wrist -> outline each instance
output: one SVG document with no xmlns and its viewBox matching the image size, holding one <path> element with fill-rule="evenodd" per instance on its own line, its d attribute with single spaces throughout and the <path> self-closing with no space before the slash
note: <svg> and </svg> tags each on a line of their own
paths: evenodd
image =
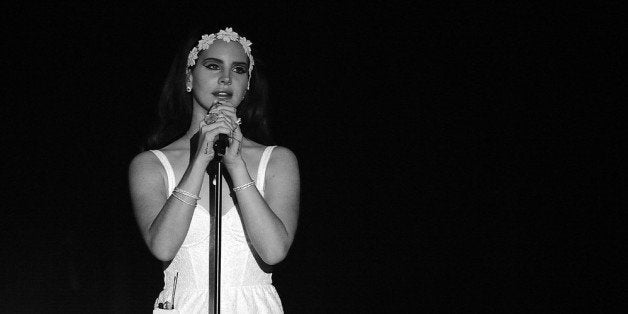
<svg viewBox="0 0 628 314">
<path fill-rule="evenodd" d="M 187 169 L 186 170 L 186 174 L 191 175 L 195 177 L 201 177 L 201 178 L 205 175 L 207 167 L 208 167 L 208 163 L 198 158 L 194 158 L 190 163 Z"/>
<path fill-rule="evenodd" d="M 243 160 L 241 156 L 240 156 L 235 159 L 235 160 L 228 162 L 225 161 L 227 160 L 223 160 L 224 165 L 230 173 L 242 171 L 242 170 L 247 171 L 245 161 Z"/>
</svg>

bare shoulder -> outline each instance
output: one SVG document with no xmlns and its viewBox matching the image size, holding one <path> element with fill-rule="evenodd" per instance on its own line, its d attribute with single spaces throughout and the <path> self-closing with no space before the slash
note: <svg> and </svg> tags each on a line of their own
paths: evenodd
<svg viewBox="0 0 628 314">
<path fill-rule="evenodd" d="M 165 171 L 158 158 L 155 154 L 149 151 L 145 151 L 134 157 L 129 166 L 129 181 L 132 192 L 139 192 L 150 186 L 162 186 L 164 183 Z"/>
<path fill-rule="evenodd" d="M 155 172 L 159 173 L 159 168 L 162 166 L 157 156 L 153 153 L 149 151 L 144 151 L 134 157 L 130 163 L 129 168 L 129 175 L 138 174 L 148 171 L 151 172 Z"/>
<path fill-rule="evenodd" d="M 295 154 L 288 148 L 281 146 L 276 146 L 273 150 L 271 157 L 270 162 L 297 162 L 297 158 Z"/>
<path fill-rule="evenodd" d="M 298 161 L 296 155 L 289 149 L 282 146 L 278 146 L 274 148 L 270 157 L 269 164 L 268 166 L 273 176 L 278 174 L 297 175 L 298 177 Z"/>
</svg>

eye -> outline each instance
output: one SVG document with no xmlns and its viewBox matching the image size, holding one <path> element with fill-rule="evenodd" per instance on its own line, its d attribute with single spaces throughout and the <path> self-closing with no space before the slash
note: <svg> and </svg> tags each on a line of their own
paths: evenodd
<svg viewBox="0 0 628 314">
<path fill-rule="evenodd" d="M 209 63 L 204 65 L 205 67 L 211 70 L 219 70 L 219 66 L 217 64 L 213 63 Z"/>
<path fill-rule="evenodd" d="M 235 67 L 234 67 L 233 71 L 239 74 L 243 74 L 247 72 L 247 69 L 245 67 L 241 66 L 237 66 Z"/>
</svg>

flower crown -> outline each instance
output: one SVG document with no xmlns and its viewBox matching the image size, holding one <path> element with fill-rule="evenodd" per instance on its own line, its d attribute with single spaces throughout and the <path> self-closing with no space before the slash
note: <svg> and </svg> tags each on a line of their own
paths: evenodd
<svg viewBox="0 0 628 314">
<path fill-rule="evenodd" d="M 237 34 L 239 33 L 233 31 L 231 27 L 228 27 L 224 30 L 220 30 L 217 34 L 215 33 L 202 35 L 202 38 L 198 42 L 197 46 L 192 49 L 189 54 L 187 60 L 187 66 L 190 67 L 194 66 L 198 57 L 198 53 L 209 48 L 210 45 L 217 39 L 222 40 L 226 42 L 235 41 L 239 42 L 242 46 L 249 60 L 249 69 L 248 67 L 249 80 L 248 84 L 250 87 L 250 79 L 254 64 L 250 46 L 253 44 L 248 40 L 244 37 Z"/>
</svg>

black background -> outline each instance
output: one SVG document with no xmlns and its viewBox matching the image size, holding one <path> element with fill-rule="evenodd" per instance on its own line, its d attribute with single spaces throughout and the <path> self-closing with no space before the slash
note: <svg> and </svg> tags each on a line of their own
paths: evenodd
<svg viewBox="0 0 628 314">
<path fill-rule="evenodd" d="M 288 313 L 398 312 L 412 308 L 421 312 L 494 312 L 573 311 L 586 308 L 607 311 L 620 299 L 621 240 L 627 223 L 618 196 L 626 181 L 620 149 L 626 139 L 610 88 L 619 83 L 620 30 L 618 9 L 612 5 L 450 4 L 436 5 L 414 1 L 348 2 L 309 5 L 280 1 L 269 3 L 215 3 L 154 1 L 150 3 L 65 2 L 45 4 L 3 4 L 5 49 L 5 103 L 2 107 L 5 179 L 2 227 L 3 305 L 9 312 L 148 313 L 162 285 L 161 264 L 149 254 L 137 230 L 129 202 L 126 172 L 130 159 L 138 153 L 155 115 L 155 105 L 177 44 L 191 24 L 203 20 L 217 29 L 230 26 L 251 40 L 271 84 L 275 140 L 298 155 L 303 186 L 299 231 L 288 258 L 276 267 L 273 279 Z"/>
</svg>

